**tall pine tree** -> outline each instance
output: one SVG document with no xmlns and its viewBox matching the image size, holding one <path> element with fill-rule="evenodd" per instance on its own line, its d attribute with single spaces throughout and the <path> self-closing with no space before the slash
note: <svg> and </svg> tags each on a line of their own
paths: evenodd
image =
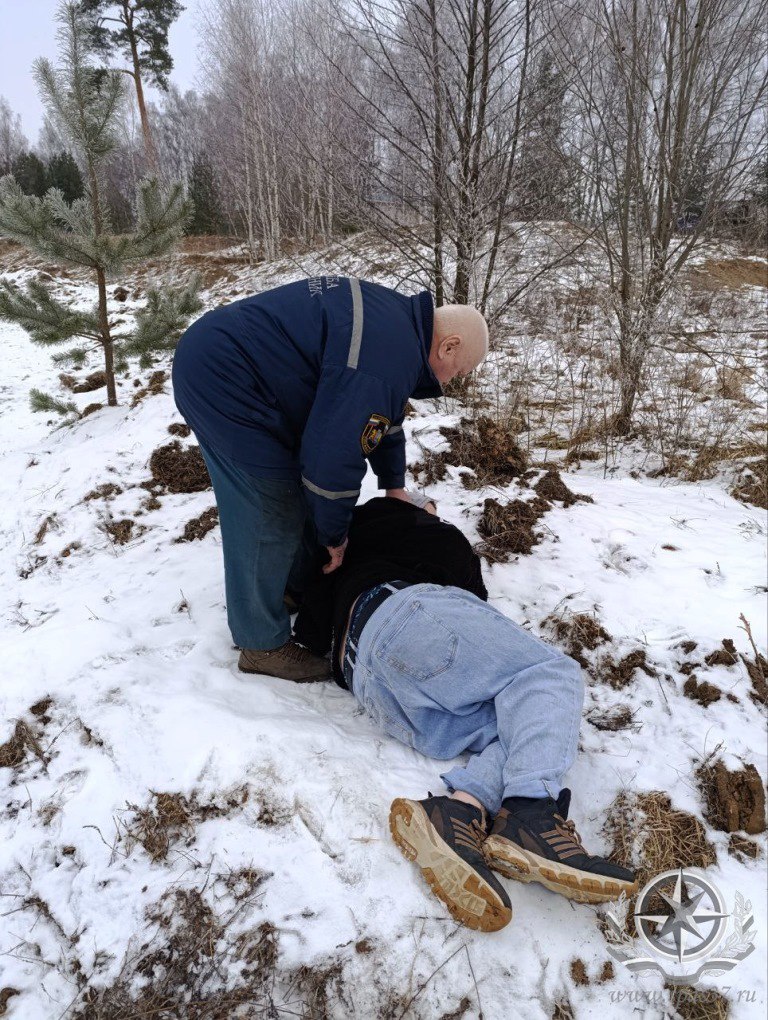
<svg viewBox="0 0 768 1020">
<path fill-rule="evenodd" d="M 60 7 L 62 65 L 56 70 L 44 59 L 36 61 L 34 70 L 44 102 L 53 111 L 84 172 L 86 196 L 68 203 L 60 190 L 51 188 L 42 198 L 26 195 L 12 175 L 0 179 L 0 234 L 20 242 L 47 260 L 91 269 L 95 275 L 98 294 L 96 308 L 86 312 L 73 309 L 58 301 L 41 283 L 31 282 L 25 292 L 6 281 L 0 282 L 0 317 L 21 324 L 37 344 L 60 345 L 79 339 L 86 342 L 54 357 L 56 361 L 82 364 L 90 350 L 101 348 L 103 352 L 109 405 L 117 404 L 115 373 L 129 355 L 138 355 L 143 366 L 150 362 L 152 352 L 172 349 L 191 315 L 200 308 L 195 281 L 184 287 L 148 291 L 146 307 L 137 314 L 134 333 L 113 337 L 107 302 L 107 278 L 138 262 L 166 253 L 179 239 L 190 211 L 177 182 L 164 194 L 155 180 L 142 182 L 138 196 L 137 227 L 133 234 L 114 235 L 103 200 L 102 169 L 117 143 L 116 115 L 124 96 L 123 76 L 117 71 L 96 68 L 89 62 L 82 14 L 72 1 Z"/>
<path fill-rule="evenodd" d="M 147 159 L 150 169 L 155 172 L 158 168 L 157 155 L 149 121 L 144 94 L 144 83 L 152 84 L 164 91 L 168 88 L 168 77 L 173 65 L 168 46 L 168 33 L 170 26 L 185 9 L 177 0 L 78 0 L 78 7 L 87 18 L 92 46 L 108 58 L 118 53 L 130 61 L 130 68 L 125 71 L 134 81 Z"/>
</svg>

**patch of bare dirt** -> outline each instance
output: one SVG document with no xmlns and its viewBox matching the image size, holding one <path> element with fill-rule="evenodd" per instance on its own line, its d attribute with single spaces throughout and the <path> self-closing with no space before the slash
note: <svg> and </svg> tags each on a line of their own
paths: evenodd
<svg viewBox="0 0 768 1020">
<path fill-rule="evenodd" d="M 124 545 L 147 530 L 130 518 L 126 518 L 118 520 L 111 519 L 104 522 L 103 527 L 113 542 L 117 545 Z"/>
<path fill-rule="evenodd" d="M 695 772 L 707 806 L 706 818 L 713 827 L 724 832 L 744 832 L 750 835 L 760 834 L 766 830 L 766 809 L 765 792 L 761 778 L 754 765 L 748 764 L 741 770 L 729 771 L 721 759 L 712 764 L 704 764 Z"/>
<path fill-rule="evenodd" d="M 168 427 L 167 431 L 172 435 L 178 436 L 184 438 L 190 437 L 191 429 L 186 423 L 176 422 L 178 423 L 171 423 Z"/>
<path fill-rule="evenodd" d="M 591 671 L 596 678 L 607 683 L 614 689 L 619 690 L 631 683 L 634 678 L 635 671 L 639 669 L 651 677 L 658 677 L 658 672 L 647 661 L 646 650 L 638 649 L 623 657 L 617 663 L 611 655 L 603 656 Z"/>
<path fill-rule="evenodd" d="M 579 502 L 594 503 L 593 497 L 572 492 L 565 484 L 557 471 L 549 469 L 534 486 L 535 490 L 542 499 L 550 501 L 562 501 L 565 508 L 572 506 Z"/>
<path fill-rule="evenodd" d="M 476 475 L 462 474 L 462 484 L 469 489 L 477 489 L 487 485 L 504 485 L 525 473 L 528 467 L 526 456 L 513 437 L 524 425 L 520 419 L 499 421 L 483 416 L 473 421 L 463 417 L 458 427 L 441 427 L 440 432 L 449 444 L 449 449 L 438 452 L 424 451 L 424 461 L 411 465 L 411 470 L 423 486 L 444 480 L 447 465 L 471 468 Z"/>
<path fill-rule="evenodd" d="M 611 843 L 610 859 L 636 870 L 640 887 L 661 872 L 690 866 L 705 869 L 717 862 L 716 848 L 708 841 L 704 826 L 698 818 L 684 811 L 674 809 L 668 794 L 659 791 L 634 794 L 622 792 L 613 803 L 606 820 L 604 830 Z"/>
<path fill-rule="evenodd" d="M 177 439 L 170 443 L 155 449 L 151 455 L 149 465 L 152 477 L 151 482 L 143 483 L 145 488 L 156 488 L 173 493 L 188 493 L 202 491 L 211 488 L 210 478 L 198 446 L 183 447 Z"/>
<path fill-rule="evenodd" d="M 481 554 L 492 562 L 505 562 L 511 555 L 526 555 L 531 553 L 534 546 L 542 540 L 544 534 L 534 529 L 537 523 L 551 507 L 549 503 L 538 496 L 528 502 L 517 500 L 504 504 L 493 498 L 488 498 L 484 501 L 482 513 L 478 521 L 478 532 L 485 540 L 480 549 Z"/>
<path fill-rule="evenodd" d="M 633 719 L 633 712 L 627 704 L 619 704 L 604 710 L 592 709 L 586 716 L 588 722 L 600 731 L 609 731 L 616 732 L 631 726 Z"/>
<path fill-rule="evenodd" d="M 135 407 L 145 398 L 150 395 L 157 395 L 164 392 L 164 385 L 168 378 L 168 374 L 163 370 L 156 370 L 150 376 L 146 385 L 140 388 L 134 393 L 131 403 L 131 407 Z"/>
<path fill-rule="evenodd" d="M 121 494 L 123 491 L 121 487 L 115 483 L 109 482 L 98 486 L 94 489 L 88 492 L 83 498 L 83 503 L 97 499 L 108 499 Z"/>
<path fill-rule="evenodd" d="M 104 387 L 107 385 L 107 379 L 106 372 L 102 370 L 91 373 L 81 381 L 76 383 L 72 388 L 73 393 L 84 393 L 91 392 Z"/>
<path fill-rule="evenodd" d="M 735 645 L 732 639 L 727 638 L 722 640 L 722 648 L 714 651 L 705 657 L 705 662 L 708 666 L 719 665 L 731 666 L 736 664 L 739 660 Z"/>
<path fill-rule="evenodd" d="M 216 507 L 211 507 L 203 512 L 201 515 L 187 522 L 184 529 L 183 535 L 173 540 L 176 543 L 188 542 L 201 539 L 217 526 L 218 522 L 218 511 Z"/>
<path fill-rule="evenodd" d="M 694 675 L 690 675 L 683 685 L 683 692 L 685 696 L 697 702 L 704 707 L 706 707 L 720 700 L 722 696 L 721 690 L 716 686 L 706 681 L 699 682 Z"/>
</svg>

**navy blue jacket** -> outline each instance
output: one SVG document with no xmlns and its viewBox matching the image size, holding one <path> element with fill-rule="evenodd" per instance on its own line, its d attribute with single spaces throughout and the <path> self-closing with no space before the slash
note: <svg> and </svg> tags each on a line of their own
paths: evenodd
<svg viewBox="0 0 768 1020">
<path fill-rule="evenodd" d="M 439 396 L 443 392 L 428 363 L 434 315 L 432 298 L 427 291 L 410 298 L 386 287 L 352 278 L 325 276 L 281 286 L 208 312 L 189 327 L 179 342 L 172 367 L 175 403 L 201 442 L 256 476 L 302 479 L 321 545 L 339 545 L 345 537 L 369 459 L 382 489 L 404 486 L 405 448 L 402 424 L 407 399 Z"/>
</svg>

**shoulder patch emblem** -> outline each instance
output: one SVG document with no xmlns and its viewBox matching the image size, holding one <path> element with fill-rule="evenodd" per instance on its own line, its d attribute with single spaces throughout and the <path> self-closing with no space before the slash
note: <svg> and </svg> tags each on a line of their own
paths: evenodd
<svg viewBox="0 0 768 1020">
<path fill-rule="evenodd" d="M 391 424 L 390 420 L 382 415 L 374 413 L 370 415 L 369 419 L 362 432 L 360 439 L 361 447 L 365 456 L 369 456 L 374 451 L 386 434 Z"/>
</svg>

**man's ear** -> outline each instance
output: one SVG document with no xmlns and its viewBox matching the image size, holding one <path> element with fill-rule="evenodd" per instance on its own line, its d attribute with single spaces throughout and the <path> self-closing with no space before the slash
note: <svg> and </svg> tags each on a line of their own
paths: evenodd
<svg viewBox="0 0 768 1020">
<path fill-rule="evenodd" d="M 460 345 L 461 343 L 461 337 L 457 334 L 450 334 L 442 339 L 439 346 L 439 356 L 444 357 L 453 354 Z"/>
</svg>

